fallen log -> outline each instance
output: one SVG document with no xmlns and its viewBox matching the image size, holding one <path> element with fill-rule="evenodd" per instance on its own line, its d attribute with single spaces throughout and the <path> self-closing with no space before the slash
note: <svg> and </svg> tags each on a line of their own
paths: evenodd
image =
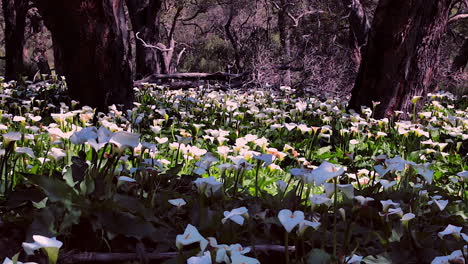
<svg viewBox="0 0 468 264">
<path fill-rule="evenodd" d="M 183 89 L 181 90 L 192 88 L 197 88 L 197 87 L 206 85 L 207 84 L 201 81 L 179 81 L 177 82 L 172 82 L 160 84 L 163 86 L 167 89 L 170 90 L 176 90 Z M 218 85 L 217 84 L 216 89 L 221 90 L 227 90 L 232 89 L 241 88 L 245 83 L 241 81 L 234 81 L 228 84 Z M 138 81 L 134 81 L 134 86 L 138 87 L 142 85 L 147 82 Z"/>
<path fill-rule="evenodd" d="M 223 72 L 208 73 L 194 72 L 188 72 L 184 73 L 160 74 L 153 74 L 146 77 L 139 82 L 154 82 L 158 80 L 184 79 L 185 80 L 212 80 L 227 81 L 233 79 L 241 78 L 246 76 L 250 74 L 250 72 L 246 72 L 238 74 L 234 74 Z"/>
<path fill-rule="evenodd" d="M 76 253 L 72 251 L 60 255 L 59 263 L 68 264 L 72 264 L 86 262 L 90 262 L 94 263 L 101 262 L 101 263 L 108 262 L 130 261 L 134 260 L 138 260 L 142 257 L 149 260 L 162 260 L 176 257 L 181 253 L 177 252 L 147 253 L 142 254 L 132 253 L 109 253 L 87 252 Z M 267 252 L 284 252 L 285 247 L 280 245 L 257 245 L 254 247 L 256 251 Z M 293 246 L 289 246 L 288 249 L 289 251 L 293 252 L 297 249 Z"/>
</svg>

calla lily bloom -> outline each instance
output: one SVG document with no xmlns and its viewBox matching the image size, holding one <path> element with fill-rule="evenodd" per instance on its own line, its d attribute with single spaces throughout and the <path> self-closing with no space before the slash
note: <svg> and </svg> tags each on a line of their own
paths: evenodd
<svg viewBox="0 0 468 264">
<path fill-rule="evenodd" d="M 184 199 L 180 198 L 176 199 L 174 199 L 168 200 L 169 203 L 179 208 L 185 205 L 186 205 L 186 201 Z"/>
<path fill-rule="evenodd" d="M 98 137 L 98 132 L 96 128 L 94 127 L 88 127 L 81 129 L 81 130 L 74 133 L 72 135 L 70 138 L 70 142 L 76 145 L 84 144 L 86 142 L 91 139 L 97 139 Z"/>
<path fill-rule="evenodd" d="M 212 264 L 212 262 L 211 255 L 209 251 L 208 251 L 204 253 L 203 256 L 198 257 L 198 256 L 191 257 L 188 259 L 187 260 L 187 264 Z"/>
<path fill-rule="evenodd" d="M 461 250 L 456 250 L 449 255 L 447 256 L 441 256 L 434 258 L 431 264 L 441 264 L 460 263 L 465 263 L 465 260 L 463 254 Z"/>
<path fill-rule="evenodd" d="M 33 255 L 35 250 L 43 248 L 61 248 L 63 244 L 62 242 L 56 239 L 56 237 L 49 238 L 44 236 L 38 235 L 33 235 L 33 238 L 34 242 L 32 243 L 24 242 L 23 241 L 22 246 L 25 252 L 29 255 Z"/>
<path fill-rule="evenodd" d="M 384 201 L 380 201 L 383 207 L 383 212 L 387 212 L 390 206 L 398 207 L 401 205 L 398 203 L 396 203 L 391 200 L 386 200 Z"/>
<path fill-rule="evenodd" d="M 315 231 L 316 230 L 320 227 L 321 223 L 319 222 L 314 222 L 307 220 L 303 220 L 303 221 L 299 223 L 299 226 L 297 232 L 298 235 L 303 235 L 306 230 L 308 227 L 312 227 Z"/>
<path fill-rule="evenodd" d="M 274 156 L 270 154 L 262 154 L 260 155 L 254 155 L 253 158 L 257 160 L 262 161 L 264 162 L 263 166 L 266 167 L 273 163 L 274 157 Z"/>
<path fill-rule="evenodd" d="M 325 161 L 317 168 L 311 172 L 311 176 L 314 182 L 317 186 L 321 185 L 327 181 L 328 180 L 336 177 L 344 173 L 344 168 L 342 167 L 338 167 L 335 165 L 331 163 Z"/>
<path fill-rule="evenodd" d="M 278 218 L 281 223 L 287 232 L 289 233 L 293 230 L 295 226 L 299 225 L 303 220 L 304 222 L 304 213 L 301 211 L 295 211 L 294 214 L 291 210 L 287 209 L 282 209 L 278 214 Z"/>
<path fill-rule="evenodd" d="M 136 181 L 136 180 L 127 176 L 120 176 L 119 178 L 118 176 L 118 181 L 126 182 L 135 183 Z"/>
<path fill-rule="evenodd" d="M 225 211 L 224 214 L 225 217 L 222 220 L 223 225 L 228 219 L 240 225 L 243 225 L 244 221 L 244 217 L 248 217 L 248 209 L 245 207 L 239 207 L 241 208 L 237 208 L 230 211 Z"/>
<path fill-rule="evenodd" d="M 345 262 L 345 263 L 350 264 L 357 264 L 361 263 L 361 262 L 363 258 L 362 256 L 356 255 L 355 254 L 349 257 L 346 257 Z"/>
<path fill-rule="evenodd" d="M 131 148 L 136 148 L 139 144 L 139 135 L 140 134 L 123 131 L 118 131 L 110 138 L 109 142 L 115 144 L 119 150 L 122 150 L 128 147 Z"/>
<path fill-rule="evenodd" d="M 199 178 L 194 181 L 194 183 L 196 186 L 199 192 L 204 194 L 208 197 L 220 190 L 223 185 L 221 182 L 216 181 L 216 180 L 212 175 L 211 177 L 205 178 Z"/>
<path fill-rule="evenodd" d="M 402 222 L 406 222 L 411 220 L 415 218 L 415 215 L 412 213 L 406 213 L 408 214 L 404 214 L 401 219 Z"/>
<path fill-rule="evenodd" d="M 309 199 L 311 203 L 313 209 L 318 205 L 324 204 L 328 207 L 332 204 L 332 200 L 325 195 L 327 194 L 321 194 L 319 195 L 315 194 L 317 195 L 312 195 Z"/>
<path fill-rule="evenodd" d="M 19 261 L 13 262 L 13 260 L 12 260 L 7 257 L 7 259 L 6 257 L 2 263 L 3 264 L 12 264 L 16 263 L 17 264 L 38 264 L 35 262 L 21 262 Z"/>
<path fill-rule="evenodd" d="M 369 197 L 357 196 L 353 198 L 359 202 L 361 206 L 363 206 L 367 205 L 368 202 L 373 201 L 374 201 L 374 198 Z"/>
<path fill-rule="evenodd" d="M 444 230 L 438 233 L 439 238 L 442 239 L 443 239 L 444 236 L 448 235 L 452 235 L 456 237 L 457 239 L 460 238 L 462 227 L 460 227 L 449 224 Z"/>
<path fill-rule="evenodd" d="M 188 224 L 183 234 L 179 235 L 176 236 L 176 247 L 181 250 L 183 246 L 189 245 L 195 243 L 199 243 L 201 249 L 203 252 L 206 248 L 208 244 L 208 240 L 207 240 L 202 236 L 200 234 L 196 227 L 190 224 Z"/>
<path fill-rule="evenodd" d="M 240 254 L 236 254 L 231 257 L 232 263 L 233 264 L 260 264 L 260 263 L 257 259 L 245 256 Z"/>
<path fill-rule="evenodd" d="M 337 184 L 337 188 L 339 192 L 340 191 L 349 199 L 353 199 L 354 197 L 354 186 L 351 184 Z M 333 183 L 325 183 L 324 186 L 325 192 L 327 196 L 327 197 L 331 197 L 334 193 L 335 190 L 334 185 Z"/>
</svg>

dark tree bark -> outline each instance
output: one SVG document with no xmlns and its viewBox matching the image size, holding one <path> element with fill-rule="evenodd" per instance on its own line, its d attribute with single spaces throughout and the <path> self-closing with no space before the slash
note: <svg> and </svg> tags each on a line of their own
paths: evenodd
<svg viewBox="0 0 468 264">
<path fill-rule="evenodd" d="M 139 33 L 139 37 L 143 39 L 147 43 L 155 45 L 160 42 L 159 20 L 162 2 L 161 0 L 126 0 L 126 2 L 134 34 Z M 145 47 L 141 41 L 136 40 L 136 59 L 135 57 L 136 68 L 135 79 L 141 79 L 149 75 L 157 73 L 161 73 L 160 63 L 157 49 Z"/>
<path fill-rule="evenodd" d="M 349 108 L 359 110 L 361 105 L 372 106 L 372 101 L 381 101 L 374 114 L 378 118 L 391 115 L 395 110 L 401 110 L 405 112 L 410 112 L 412 108 L 411 99 L 415 96 L 424 96 L 435 88 L 433 78 L 436 74 L 439 60 L 439 48 L 442 36 L 446 30 L 451 0 L 381 0 L 376 10 L 368 43 L 352 93 L 352 97 L 349 103 Z"/>
<path fill-rule="evenodd" d="M 278 13 L 278 27 L 279 31 L 281 48 L 282 48 L 283 57 L 282 64 L 290 64 L 291 54 L 290 29 L 288 22 L 288 10 L 290 3 L 286 0 L 280 0 L 279 8 Z M 291 87 L 291 73 L 288 69 L 284 73 L 284 84 Z"/>
<path fill-rule="evenodd" d="M 8 80 L 12 80 L 23 74 L 24 70 L 23 49 L 25 41 L 25 36 L 26 17 L 28 9 L 28 0 L 3 0 L 2 3 L 5 22 L 5 55 L 6 59 L 5 70 L 5 78 Z"/>
<path fill-rule="evenodd" d="M 370 23 L 368 19 L 364 8 L 360 1 L 361 0 L 342 0 L 343 4 L 347 9 L 349 13 L 348 15 L 349 17 L 348 19 L 350 27 L 350 45 L 353 50 L 353 59 L 359 67 L 361 61 L 363 52 L 365 47 L 367 43 L 368 36 L 370 29 Z"/>
<path fill-rule="evenodd" d="M 468 63 L 468 38 L 466 39 L 465 39 L 462 46 L 459 51 L 457 55 L 454 59 L 452 66 L 452 72 L 463 71 Z"/>
<path fill-rule="evenodd" d="M 84 105 L 96 107 L 100 110 L 107 110 L 106 106 L 114 104 L 122 104 L 130 108 L 133 98 L 128 31 L 122 0 L 37 0 L 37 4 L 47 26 L 53 35 L 54 44 L 61 51 L 63 71 L 66 78 L 70 96 Z"/>
<path fill-rule="evenodd" d="M 63 64 L 63 57 L 62 52 L 57 42 L 57 39 L 56 41 L 53 35 L 52 38 L 53 46 L 54 64 L 54 68 L 55 74 L 59 76 L 63 76 L 64 75 Z"/>
</svg>

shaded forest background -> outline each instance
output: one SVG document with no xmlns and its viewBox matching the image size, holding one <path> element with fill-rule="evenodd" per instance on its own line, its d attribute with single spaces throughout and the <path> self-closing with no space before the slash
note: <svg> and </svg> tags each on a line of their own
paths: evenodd
<svg viewBox="0 0 468 264">
<path fill-rule="evenodd" d="M 311 0 L 274 1 L 226 0 L 222 1 L 204 0 L 181 1 L 169 0 L 162 2 L 160 9 L 154 14 L 156 21 L 150 37 L 142 31 L 138 37 L 131 33 L 132 57 L 138 56 L 136 48 L 151 49 L 160 57 L 156 73 L 195 72 L 217 72 L 240 73 L 250 71 L 253 77 L 249 83 L 254 86 L 272 86 L 289 85 L 301 91 L 327 96 L 331 95 L 346 96 L 352 89 L 360 61 L 359 49 L 350 28 L 350 11 L 348 5 L 354 1 L 338 0 Z M 23 54 L 25 66 L 21 73 L 33 78 L 38 73 L 50 74 L 50 69 L 60 68 L 54 62 L 54 47 L 50 32 L 46 28 L 38 11 L 33 5 L 26 12 L 25 39 Z M 464 18 L 451 21 L 443 40 L 441 51 L 441 68 L 437 77 L 438 87 L 459 94 L 466 94 L 468 90 L 466 71 L 452 71 L 453 60 L 459 53 L 468 36 L 468 24 Z M 370 25 L 378 1 L 364 0 L 361 3 Z M 5 55 L 4 17 L 2 13 L 0 24 L 1 56 Z M 137 70 L 133 60 L 133 79 L 142 79 L 146 70 Z M 460 6 L 452 11 L 452 16 L 466 12 L 466 8 L 461 1 Z M 132 20 L 126 7 L 128 27 L 132 29 Z M 1 60 L 0 72 L 4 74 L 4 60 Z M 142 47 L 143 43 L 160 48 Z"/>
</svg>

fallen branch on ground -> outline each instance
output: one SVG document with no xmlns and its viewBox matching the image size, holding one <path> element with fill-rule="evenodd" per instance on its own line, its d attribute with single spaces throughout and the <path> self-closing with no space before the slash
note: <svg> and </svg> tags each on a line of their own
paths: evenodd
<svg viewBox="0 0 468 264">
<path fill-rule="evenodd" d="M 71 264 L 85 262 L 110 262 L 125 261 L 138 260 L 143 256 L 141 254 L 133 253 L 109 253 L 87 252 L 76 253 L 72 251 L 65 253 L 61 254 L 59 263 L 67 264 Z M 180 252 L 164 252 L 160 253 L 146 253 L 143 257 L 149 260 L 160 260 L 173 258 L 177 256 Z M 284 246 L 278 245 L 256 245 L 255 248 L 256 251 L 269 252 L 284 252 Z M 289 251 L 294 252 L 296 248 L 293 246 L 288 246 Z"/>
</svg>

